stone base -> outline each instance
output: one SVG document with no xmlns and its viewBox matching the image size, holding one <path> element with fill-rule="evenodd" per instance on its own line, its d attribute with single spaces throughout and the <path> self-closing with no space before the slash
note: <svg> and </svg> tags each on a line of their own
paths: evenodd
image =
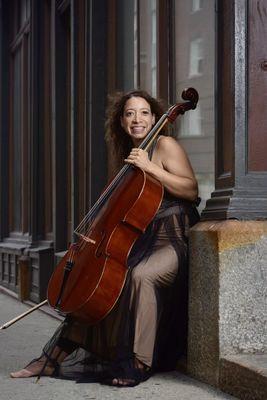
<svg viewBox="0 0 267 400">
<path fill-rule="evenodd" d="M 261 354 L 263 355 L 247 355 L 229 356 L 220 360 L 220 378 L 219 385 L 220 389 L 243 400 L 267 400 L 267 355 Z"/>
<path fill-rule="evenodd" d="M 223 383 L 227 381 L 226 369 L 221 367 L 221 360 L 240 353 L 253 354 L 267 352 L 265 335 L 267 275 L 267 221 L 247 221 L 227 220 L 225 221 L 209 221 L 201 222 L 192 228 L 190 236 L 189 308 L 188 363 L 188 372 L 196 378 L 213 385 L 220 386 L 222 370 L 224 375 Z"/>
</svg>

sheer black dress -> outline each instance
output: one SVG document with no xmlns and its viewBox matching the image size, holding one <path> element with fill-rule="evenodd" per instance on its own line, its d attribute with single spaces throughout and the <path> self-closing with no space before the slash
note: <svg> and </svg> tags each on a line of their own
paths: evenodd
<svg viewBox="0 0 267 400">
<path fill-rule="evenodd" d="M 135 243 L 128 260 L 128 266 L 129 270 L 124 288 L 116 305 L 108 316 L 94 326 L 82 324 L 68 317 L 61 324 L 53 336 L 45 346 L 42 354 L 50 355 L 56 345 L 61 348 L 69 354 L 61 364 L 57 372 L 59 377 L 81 381 L 89 381 L 109 382 L 113 377 L 117 378 L 132 379 L 135 385 L 145 379 L 145 375 L 140 376 L 136 368 L 135 357 L 149 368 L 150 373 L 175 369 L 178 358 L 186 353 L 187 320 L 188 258 L 188 237 L 189 229 L 200 219 L 195 205 L 187 201 L 175 198 L 166 191 L 159 211 L 144 233 Z"/>
</svg>

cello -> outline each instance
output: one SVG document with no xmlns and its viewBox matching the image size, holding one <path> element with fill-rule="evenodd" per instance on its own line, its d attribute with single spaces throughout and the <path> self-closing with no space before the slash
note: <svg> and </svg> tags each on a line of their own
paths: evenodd
<svg viewBox="0 0 267 400">
<path fill-rule="evenodd" d="M 102 194 L 96 203 L 75 231 L 79 239 L 77 243 L 71 246 L 56 268 L 50 280 L 48 287 L 48 301 L 51 306 L 65 315 L 71 315 L 78 320 L 84 321 L 90 324 L 95 324 L 101 320 L 112 310 L 118 299 L 123 288 L 127 273 L 127 259 L 136 240 L 145 230 L 156 214 L 160 206 L 163 195 L 163 187 L 161 183 L 142 170 L 129 165 L 125 165 Z M 163 127 L 168 121 L 173 122 L 178 115 L 195 108 L 198 100 L 198 95 L 194 88 L 189 88 L 182 93 L 182 97 L 187 102 L 175 104 L 162 116 L 143 141 L 139 148 L 147 151 Z"/>
<path fill-rule="evenodd" d="M 47 298 L 49 305 L 60 313 L 90 324 L 95 324 L 102 320 L 113 308 L 117 302 L 124 286 L 128 270 L 127 265 L 127 259 L 134 244 L 153 219 L 159 209 L 163 195 L 163 187 L 161 183 L 140 169 L 128 164 L 123 167 L 104 191 L 87 215 L 75 230 L 78 239 L 76 243 L 72 244 L 53 272 L 48 285 Z M 182 98 L 185 102 L 173 105 L 159 120 L 147 135 L 139 147 L 144 150 L 148 150 L 165 124 L 169 122 L 174 122 L 178 115 L 183 114 L 187 111 L 196 108 L 198 100 L 198 94 L 195 89 L 190 88 L 183 91 Z"/>
</svg>

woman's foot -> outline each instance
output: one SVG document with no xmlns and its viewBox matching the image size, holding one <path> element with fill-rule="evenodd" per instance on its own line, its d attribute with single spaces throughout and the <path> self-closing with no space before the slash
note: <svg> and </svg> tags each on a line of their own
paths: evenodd
<svg viewBox="0 0 267 400">
<path fill-rule="evenodd" d="M 134 379 L 118 378 L 114 378 L 113 380 L 112 378 L 111 386 L 124 387 L 131 387 L 135 386 L 140 382 L 138 382 Z"/>
<path fill-rule="evenodd" d="M 113 379 L 106 382 L 107 383 L 112 386 L 123 387 L 133 387 L 146 380 L 151 376 L 151 368 L 146 365 L 140 361 L 136 358 L 135 359 L 135 368 L 133 372 L 133 378 L 122 378 L 118 377 Z"/>
<path fill-rule="evenodd" d="M 55 367 L 48 363 L 47 364 L 44 369 L 44 366 L 46 362 L 46 357 L 44 356 L 38 360 L 34 361 L 31 363 L 26 367 L 20 370 L 13 372 L 10 373 L 10 377 L 15 378 L 27 378 L 37 376 L 41 374 L 47 376 L 52 376 L 55 370 Z"/>
<path fill-rule="evenodd" d="M 60 363 L 64 360 L 68 353 L 64 351 L 57 345 L 49 356 L 46 354 L 42 356 L 38 359 L 36 359 L 31 362 L 24 368 L 20 370 L 10 373 L 10 377 L 15 378 L 27 378 L 37 376 L 53 376 L 57 375 L 59 368 Z"/>
</svg>

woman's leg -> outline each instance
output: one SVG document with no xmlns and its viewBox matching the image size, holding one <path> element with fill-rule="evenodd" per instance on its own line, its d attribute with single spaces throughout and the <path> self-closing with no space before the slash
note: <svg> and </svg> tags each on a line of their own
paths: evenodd
<svg viewBox="0 0 267 400">
<path fill-rule="evenodd" d="M 130 307 L 134 320 L 134 335 L 133 352 L 135 355 L 133 377 L 125 377 L 119 376 L 112 379 L 110 384 L 117 386 L 134 386 L 150 377 L 153 358 L 154 348 L 158 324 L 164 304 L 165 298 L 163 292 L 166 292 L 175 280 L 178 272 L 178 259 L 177 254 L 171 245 L 156 247 L 148 259 L 143 260 L 132 270 L 131 277 L 131 292 Z"/>
<path fill-rule="evenodd" d="M 172 284 L 175 280 L 178 270 L 178 257 L 173 247 L 169 245 L 157 248 L 147 260 L 143 260 L 140 264 L 135 267 L 132 273 L 132 282 L 131 305 L 134 309 L 135 317 L 134 353 L 139 361 L 148 367 L 152 366 L 154 348 L 158 324 L 164 304 L 166 291 Z"/>
</svg>

